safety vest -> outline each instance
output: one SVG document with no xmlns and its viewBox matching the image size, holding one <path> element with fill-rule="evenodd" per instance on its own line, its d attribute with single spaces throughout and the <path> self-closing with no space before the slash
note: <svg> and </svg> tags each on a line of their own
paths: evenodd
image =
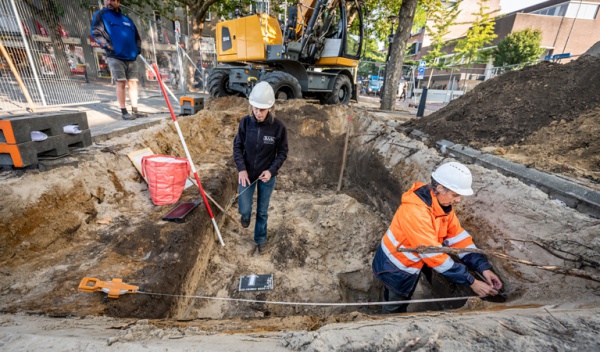
<svg viewBox="0 0 600 352">
<path fill-rule="evenodd" d="M 381 246 L 388 259 L 399 269 L 411 274 L 418 274 L 423 266 L 425 264 L 438 272 L 443 273 L 451 268 L 454 262 L 450 256 L 445 253 L 428 253 L 420 254 L 412 252 L 399 252 L 396 248 L 414 248 L 421 245 L 426 246 L 461 248 L 476 248 L 470 235 L 461 225 L 452 208 L 447 214 L 438 201 L 432 190 L 422 189 L 420 193 L 430 196 L 430 205 L 428 196 L 426 202 L 414 192 L 426 185 L 418 182 L 413 184 L 412 188 L 402 195 L 402 202 L 395 214 L 391 224 L 382 239 Z M 463 257 L 470 253 L 460 253 L 459 258 Z"/>
</svg>

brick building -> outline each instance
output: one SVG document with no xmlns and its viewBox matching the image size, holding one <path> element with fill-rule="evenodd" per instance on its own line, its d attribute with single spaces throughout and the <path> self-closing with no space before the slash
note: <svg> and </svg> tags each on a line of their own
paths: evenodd
<svg viewBox="0 0 600 352">
<path fill-rule="evenodd" d="M 542 33 L 542 41 L 541 45 L 546 51 L 540 58 L 558 54 L 570 54 L 571 58 L 564 59 L 560 62 L 566 62 L 581 55 L 600 40 L 600 21 L 598 17 L 598 11 L 600 0 L 550 0 L 510 13 L 496 16 L 495 32 L 497 37 L 486 49 L 493 48 L 509 34 L 526 28 L 539 29 Z M 475 64 L 469 69 L 461 68 L 453 73 L 453 79 L 465 79 L 465 82 L 471 81 L 466 88 L 494 75 L 492 60 L 486 64 Z M 428 52 L 431 39 L 424 27 L 418 32 L 413 34 L 409 40 L 412 50 L 406 59 L 419 60 Z M 445 38 L 449 43 L 445 49 L 448 54 L 443 59 L 447 60 L 454 56 L 453 51 L 455 44 L 450 42 L 462 38 L 466 35 L 469 25 L 463 24 L 451 27 L 450 32 Z M 479 7 L 477 0 L 463 0 L 459 5 L 460 14 L 456 22 L 472 22 Z M 450 75 L 443 71 L 433 75 L 433 79 L 439 87 L 445 87 L 450 81 Z M 500 9 L 499 0 L 492 0 L 486 4 L 492 11 Z M 455 2 L 447 0 L 448 4 Z M 427 70 L 426 76 L 430 75 Z"/>
</svg>

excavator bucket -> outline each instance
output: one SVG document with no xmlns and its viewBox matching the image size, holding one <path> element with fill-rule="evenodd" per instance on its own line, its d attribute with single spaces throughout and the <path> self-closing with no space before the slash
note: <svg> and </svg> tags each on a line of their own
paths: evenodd
<svg viewBox="0 0 600 352">
<path fill-rule="evenodd" d="M 120 295 L 128 293 L 135 293 L 139 290 L 138 286 L 131 285 L 123 283 L 121 278 L 115 278 L 111 281 L 102 281 L 95 278 L 84 277 L 80 283 L 78 289 L 79 292 L 86 292 L 91 293 L 99 291 L 103 292 L 107 294 L 109 298 L 118 298 Z"/>
</svg>

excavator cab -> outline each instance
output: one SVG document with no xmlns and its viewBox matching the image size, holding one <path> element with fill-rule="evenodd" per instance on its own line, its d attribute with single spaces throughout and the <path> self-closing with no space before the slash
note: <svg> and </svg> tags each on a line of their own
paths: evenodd
<svg viewBox="0 0 600 352">
<path fill-rule="evenodd" d="M 363 16 L 359 0 L 300 0 L 290 8 L 285 24 L 281 27 L 277 19 L 266 14 L 255 14 L 222 22 L 217 24 L 216 37 L 218 66 L 212 71 L 208 81 L 209 91 L 213 97 L 232 95 L 248 96 L 254 85 L 260 81 L 266 81 L 271 84 L 278 99 L 289 99 L 307 97 L 315 97 L 327 104 L 346 103 L 357 96 L 355 79 L 363 41 Z"/>
</svg>

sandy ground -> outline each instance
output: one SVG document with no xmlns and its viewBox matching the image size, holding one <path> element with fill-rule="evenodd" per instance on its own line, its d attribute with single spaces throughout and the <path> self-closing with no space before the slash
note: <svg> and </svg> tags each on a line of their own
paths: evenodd
<svg viewBox="0 0 600 352">
<path fill-rule="evenodd" d="M 457 314 L 444 312 L 389 317 L 384 320 L 373 320 L 358 316 L 355 322 L 330 324 L 315 331 L 270 332 L 266 331 L 233 334 L 207 330 L 201 325 L 177 323 L 167 324 L 145 320 L 127 321 L 101 317 L 56 318 L 16 315 L 0 315 L 0 349 L 7 351 L 31 351 L 45 349 L 61 351 L 263 351 L 447 351 L 595 351 L 599 347 L 600 309 L 562 310 L 548 306 L 535 309 L 512 309 L 495 312 L 478 312 Z"/>
<path fill-rule="evenodd" d="M 325 107 L 297 101 L 278 104 L 277 113 L 290 132 L 290 155 L 281 171 L 270 208 L 268 254 L 256 255 L 251 235 L 215 209 L 226 247 L 219 246 L 204 208 L 200 207 L 181 225 L 160 220 L 169 208 L 152 205 L 147 186 L 127 157 L 128 152 L 148 147 L 161 154 L 184 155 L 172 126 L 167 123 L 97 145 L 77 155 L 79 166 L 1 176 L 0 246 L 0 349 L 14 351 L 52 348 L 65 351 L 126 350 L 238 350 L 375 351 L 379 350 L 432 351 L 597 350 L 600 346 L 600 283 L 491 257 L 496 272 L 503 278 L 509 299 L 504 305 L 473 299 L 458 310 L 387 317 L 379 315 L 374 307 L 356 308 L 289 306 L 196 299 L 197 293 L 211 297 L 296 302 L 372 302 L 381 300 L 381 290 L 371 273 L 370 263 L 377 245 L 399 203 L 400 194 L 415 181 L 426 181 L 434 168 L 445 160 L 437 151 L 400 133 L 404 118 L 340 106 Z M 475 196 L 466 198 L 456 212 L 480 248 L 500 252 L 541 265 L 580 270 L 597 279 L 600 260 L 600 222 L 552 200 L 540 190 L 473 164 Z M 180 120 L 205 189 L 236 219 L 235 172 L 231 158 L 231 143 L 239 120 L 247 110 L 246 101 L 235 97 L 210 101 L 206 111 Z M 86 275 L 106 280 L 116 277 L 140 286 L 142 293 L 103 302 L 103 294 L 77 292 L 78 281 Z M 274 274 L 275 287 L 272 291 L 238 292 L 237 287 L 239 276 L 253 274 Z M 423 282 L 418 297 L 461 296 L 469 292 L 445 283 L 446 292 L 436 292 Z M 351 135 L 342 193 L 336 193 L 346 129 Z M 198 200 L 197 188 L 186 189 L 181 200 Z M 439 306 L 411 307 L 411 311 L 436 310 Z"/>
</svg>

